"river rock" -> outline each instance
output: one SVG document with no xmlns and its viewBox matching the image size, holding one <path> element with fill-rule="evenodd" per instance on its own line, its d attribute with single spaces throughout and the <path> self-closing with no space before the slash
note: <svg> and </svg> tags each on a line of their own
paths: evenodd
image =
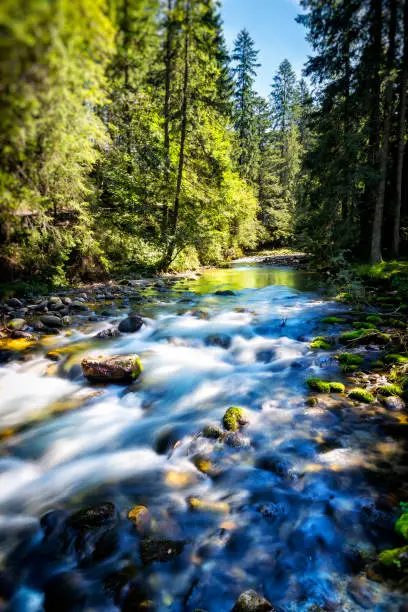
<svg viewBox="0 0 408 612">
<path fill-rule="evenodd" d="M 71 317 L 70 317 L 66 315 L 62 319 L 62 324 L 67 327 L 71 325 L 72 321 Z"/>
<path fill-rule="evenodd" d="M 92 382 L 108 382 L 122 383 L 131 382 L 137 378 L 142 372 L 142 366 L 139 356 L 134 353 L 129 355 L 117 355 L 94 357 L 84 358 L 81 363 L 84 376 Z"/>
<path fill-rule="evenodd" d="M 275 610 L 269 601 L 268 601 L 256 592 L 253 590 L 247 590 L 240 595 L 237 600 L 231 612 L 270 612 Z"/>
<path fill-rule="evenodd" d="M 219 334 L 217 335 L 211 335 L 207 337 L 205 341 L 206 345 L 211 346 L 218 346 L 222 348 L 227 349 L 231 346 L 231 339 L 228 335 L 224 334 Z"/>
<path fill-rule="evenodd" d="M 107 502 L 100 505 L 87 507 L 71 515 L 68 520 L 68 525 L 76 529 L 90 529 L 100 527 L 111 523 L 116 519 L 117 515 L 116 509 L 114 504 L 110 502 Z"/>
<path fill-rule="evenodd" d="M 228 432 L 225 437 L 225 442 L 228 446 L 236 448 L 249 448 L 251 445 L 251 439 L 248 437 L 237 431 L 233 432 Z"/>
<path fill-rule="evenodd" d="M 404 410 L 406 406 L 405 407 L 405 403 L 400 397 L 396 396 L 391 396 L 387 397 L 383 397 L 382 402 L 386 408 L 392 411 L 397 411 Z"/>
<path fill-rule="evenodd" d="M 220 296 L 234 296 L 235 294 L 235 292 L 231 290 L 217 290 L 215 293 L 215 295 Z"/>
<path fill-rule="evenodd" d="M 121 334 L 118 328 L 111 327 L 102 330 L 96 334 L 95 338 L 103 339 L 119 337 Z"/>
<path fill-rule="evenodd" d="M 121 321 L 118 326 L 119 332 L 126 333 L 133 333 L 138 331 L 142 327 L 143 323 L 143 319 L 139 315 L 133 314 Z"/>
<path fill-rule="evenodd" d="M 20 331 L 24 330 L 27 325 L 26 321 L 24 319 L 20 318 L 15 318 L 10 321 L 7 325 L 8 329 L 13 330 Z"/>
<path fill-rule="evenodd" d="M 6 302 L 7 305 L 13 308 L 19 308 L 23 306 L 23 303 L 17 298 L 9 298 Z"/>
<path fill-rule="evenodd" d="M 208 424 L 203 428 L 202 433 L 203 437 L 211 439 L 218 439 L 224 435 L 224 431 L 223 430 L 219 425 L 215 424 Z"/>
<path fill-rule="evenodd" d="M 178 556 L 183 552 L 185 544 L 183 541 L 177 541 L 166 539 L 145 538 L 141 540 L 140 547 L 140 554 L 143 565 L 148 565 L 154 562 L 167 562 Z"/>
<path fill-rule="evenodd" d="M 45 315 L 41 317 L 40 321 L 48 328 L 61 328 L 63 324 L 61 318 L 55 315 Z"/>
<path fill-rule="evenodd" d="M 73 300 L 69 306 L 72 310 L 83 311 L 89 311 L 89 307 L 81 301 L 79 300 Z"/>
</svg>

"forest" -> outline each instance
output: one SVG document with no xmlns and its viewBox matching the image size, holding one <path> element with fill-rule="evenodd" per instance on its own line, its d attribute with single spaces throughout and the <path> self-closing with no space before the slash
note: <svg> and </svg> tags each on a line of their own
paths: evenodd
<svg viewBox="0 0 408 612">
<path fill-rule="evenodd" d="M 1 279 L 44 278 L 59 286 L 76 279 L 90 280 L 129 271 L 194 269 L 201 265 L 214 265 L 259 248 L 293 247 L 307 251 L 327 264 L 342 261 L 377 262 L 407 253 L 407 154 L 408 3 L 401 0 L 302 0 L 299 18 L 313 51 L 304 68 L 304 78 L 299 79 L 286 58 L 271 77 L 270 97 L 261 97 L 253 86 L 259 65 L 257 45 L 245 28 L 239 33 L 231 50 L 225 45 L 219 0 L 29 0 L 5 0 L 0 10 L 1 41 L 0 184 Z"/>
</svg>

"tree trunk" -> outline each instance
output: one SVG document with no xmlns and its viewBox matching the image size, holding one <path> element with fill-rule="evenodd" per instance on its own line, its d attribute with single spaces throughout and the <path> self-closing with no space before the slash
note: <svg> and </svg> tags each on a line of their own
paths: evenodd
<svg viewBox="0 0 408 612">
<path fill-rule="evenodd" d="M 171 216 L 170 223 L 171 236 L 163 264 L 163 268 L 167 269 L 172 261 L 174 250 L 176 243 L 176 236 L 179 214 L 180 200 L 183 177 L 185 157 L 185 147 L 187 130 L 188 116 L 188 100 L 189 78 L 189 66 L 190 34 L 190 0 L 186 0 L 185 8 L 186 12 L 185 19 L 184 54 L 183 85 L 182 95 L 181 118 L 180 148 L 179 155 L 176 190 L 173 209 Z"/>
<path fill-rule="evenodd" d="M 382 230 L 383 222 L 384 199 L 388 158 L 390 128 L 392 105 L 392 93 L 393 87 L 392 70 L 394 65 L 395 53 L 396 18 L 397 6 L 397 0 L 391 0 L 391 10 L 389 32 L 389 39 L 386 64 L 386 82 L 383 103 L 383 115 L 382 138 L 381 146 L 379 150 L 378 164 L 379 180 L 377 188 L 374 210 L 371 238 L 371 245 L 370 258 L 371 264 L 378 263 L 381 259 Z"/>
<path fill-rule="evenodd" d="M 405 0 L 404 7 L 404 48 L 401 72 L 400 95 L 398 129 L 397 154 L 396 175 L 396 197 L 394 213 L 393 235 L 392 248 L 394 255 L 398 258 L 400 247 L 400 226 L 402 195 L 403 169 L 404 159 L 405 131 L 407 99 L 408 75 L 408 0 Z"/>
<path fill-rule="evenodd" d="M 169 194 L 170 168 L 170 100 L 171 90 L 172 68 L 173 44 L 173 35 L 172 0 L 168 0 L 167 7 L 168 13 L 166 33 L 165 52 L 165 88 L 164 111 L 164 185 L 166 196 L 163 210 L 162 227 L 162 237 L 164 238 L 167 230 L 168 222 L 168 215 L 169 211 L 167 198 Z"/>
</svg>

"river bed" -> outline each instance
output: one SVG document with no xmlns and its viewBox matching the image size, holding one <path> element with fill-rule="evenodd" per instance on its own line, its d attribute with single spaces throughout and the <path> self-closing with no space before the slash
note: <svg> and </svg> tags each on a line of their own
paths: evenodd
<svg viewBox="0 0 408 612">
<path fill-rule="evenodd" d="M 230 612 L 239 594 L 249 588 L 261 593 L 278 610 L 402 610 L 403 595 L 389 592 L 385 583 L 358 578 L 364 558 L 394 544 L 392 492 L 383 475 L 402 450 L 399 441 L 385 435 L 370 408 L 342 406 L 342 398 L 333 394 L 324 404 L 308 408 L 306 379 L 314 375 L 342 380 L 334 353 L 310 351 L 310 340 L 319 333 L 322 318 L 347 307 L 321 299 L 313 281 L 304 273 L 290 269 L 240 264 L 228 269 L 206 271 L 197 281 L 181 281 L 169 291 L 156 294 L 156 301 L 136 309 L 146 322 L 139 332 L 95 343 L 95 334 L 127 314 L 125 309 L 109 318 L 82 325 L 69 336 L 58 336 L 29 360 L 12 362 L 0 368 L 0 428 L 2 435 L 0 466 L 0 539 L 3 567 L 12 586 L 4 610 L 42 612 L 45 587 L 55 575 L 73 575 L 87 595 L 73 602 L 60 590 L 61 601 L 54 611 L 74 610 L 101 611 L 133 610 Z M 58 510 L 63 517 L 84 507 L 113 502 L 117 516 L 111 527 L 101 530 L 111 535 L 97 548 L 100 532 L 67 542 L 66 547 L 45 542 L 39 520 L 46 512 Z M 143 376 L 130 386 L 90 385 L 81 375 L 80 358 L 90 354 L 139 354 L 143 364 Z M 182 543 L 182 550 L 167 562 L 141 563 L 139 538 L 126 514 L 137 504 L 149 508 L 150 536 Z M 201 435 L 207 425 L 220 427 L 228 406 L 244 407 L 249 423 L 231 443 Z M 65 347 L 64 362 L 52 363 L 45 353 L 57 347 Z M 128 576 L 113 594 L 106 586 L 108 576 Z M 207 505 L 195 510 L 190 499 L 203 500 Z M 216 296 L 215 291 L 233 292 Z"/>
</svg>

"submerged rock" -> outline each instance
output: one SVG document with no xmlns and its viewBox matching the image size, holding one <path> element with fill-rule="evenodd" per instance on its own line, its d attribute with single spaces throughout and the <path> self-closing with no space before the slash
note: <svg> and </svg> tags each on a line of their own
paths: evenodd
<svg viewBox="0 0 408 612">
<path fill-rule="evenodd" d="M 391 396 L 387 397 L 383 397 L 382 402 L 386 408 L 392 411 L 397 411 L 404 410 L 406 406 L 405 407 L 405 403 L 400 397 L 396 396 Z"/>
<path fill-rule="evenodd" d="M 148 508 L 142 505 L 138 505 L 133 508 L 129 511 L 127 516 L 130 521 L 134 524 L 136 528 L 140 533 L 144 533 L 147 529 L 149 525 L 150 521 L 150 514 Z"/>
<path fill-rule="evenodd" d="M 208 424 L 203 428 L 202 433 L 203 437 L 211 439 L 218 439 L 225 434 L 222 428 L 216 424 Z"/>
<path fill-rule="evenodd" d="M 133 314 L 120 322 L 118 328 L 119 332 L 126 333 L 133 333 L 138 331 L 143 325 L 143 319 L 139 315 Z"/>
<path fill-rule="evenodd" d="M 191 510 L 196 511 L 215 513 L 230 513 L 230 507 L 228 503 L 224 502 L 220 502 L 208 500 L 204 500 L 197 498 L 193 497 L 188 499 L 188 503 Z"/>
<path fill-rule="evenodd" d="M 68 524 L 75 529 L 80 529 L 95 528 L 112 523 L 116 519 L 117 513 L 114 504 L 110 502 L 105 503 L 97 506 L 93 506 L 82 509 L 70 516 L 68 520 Z"/>
<path fill-rule="evenodd" d="M 139 356 L 134 353 L 129 355 L 119 355 L 107 356 L 84 358 L 81 363 L 84 376 L 91 382 L 111 382 L 122 383 L 131 382 L 137 378 L 142 372 L 142 365 Z"/>
<path fill-rule="evenodd" d="M 226 334 L 220 334 L 216 335 L 211 335 L 207 337 L 205 341 L 206 345 L 211 346 L 217 346 L 222 348 L 227 349 L 231 346 L 231 338 Z"/>
<path fill-rule="evenodd" d="M 148 565 L 154 562 L 167 562 L 179 556 L 184 551 L 185 542 L 166 539 L 143 538 L 140 543 L 140 554 L 143 565 Z"/>
<path fill-rule="evenodd" d="M 247 590 L 240 595 L 237 600 L 231 612 L 270 612 L 275 610 L 269 601 L 268 601 L 256 592 L 253 590 Z"/>
<path fill-rule="evenodd" d="M 237 432 L 229 432 L 225 437 L 225 443 L 229 446 L 237 448 L 249 448 L 251 445 L 251 439 L 247 436 L 246 436 L 241 433 L 236 431 Z"/>
<path fill-rule="evenodd" d="M 231 290 L 217 290 L 215 293 L 215 295 L 220 296 L 234 296 L 235 294 L 235 292 Z"/>
</svg>

